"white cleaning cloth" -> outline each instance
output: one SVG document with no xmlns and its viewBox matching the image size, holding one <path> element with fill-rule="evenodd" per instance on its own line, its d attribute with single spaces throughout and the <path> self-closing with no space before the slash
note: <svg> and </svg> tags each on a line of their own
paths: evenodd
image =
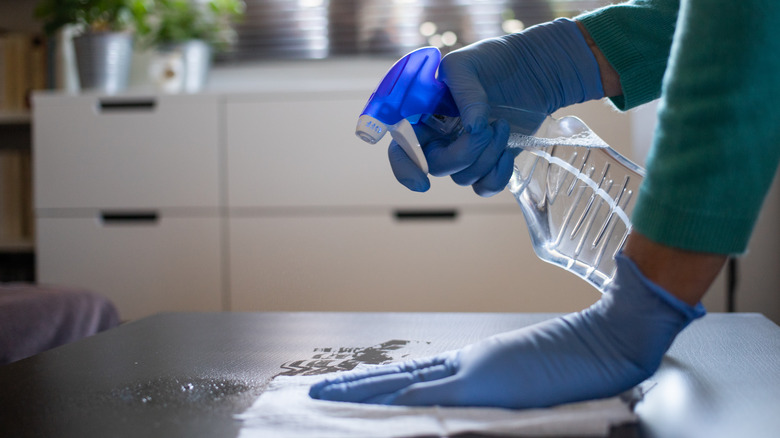
<svg viewBox="0 0 780 438">
<path fill-rule="evenodd" d="M 269 437 L 288 438 L 329 438 L 373 437 L 384 438 L 421 436 L 447 436 L 468 432 L 510 436 L 532 435 L 537 436 L 607 436 L 611 426 L 635 422 L 637 418 L 627 402 L 618 397 L 569 404 L 543 409 L 513 410 L 493 408 L 461 408 L 388 406 L 315 400 L 309 397 L 308 392 L 311 385 L 331 375 L 279 376 L 273 379 L 265 391 L 246 412 L 235 416 L 243 422 L 239 438 Z"/>
</svg>

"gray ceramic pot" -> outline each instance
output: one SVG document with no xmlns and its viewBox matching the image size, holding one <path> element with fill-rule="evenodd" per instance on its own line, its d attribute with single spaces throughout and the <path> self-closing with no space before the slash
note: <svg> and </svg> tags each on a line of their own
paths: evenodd
<svg viewBox="0 0 780 438">
<path fill-rule="evenodd" d="M 133 37 L 131 33 L 125 32 L 88 32 L 73 39 L 81 90 L 92 90 L 112 94 L 120 92 L 127 88 L 128 81 L 132 59 L 133 43 Z"/>
</svg>

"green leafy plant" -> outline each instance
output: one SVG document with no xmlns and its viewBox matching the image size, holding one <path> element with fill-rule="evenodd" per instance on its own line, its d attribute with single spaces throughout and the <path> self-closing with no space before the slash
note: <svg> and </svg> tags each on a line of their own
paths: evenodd
<svg viewBox="0 0 780 438">
<path fill-rule="evenodd" d="M 136 0 L 136 15 L 144 17 L 138 24 L 137 31 L 142 41 L 147 45 L 160 45 L 181 42 L 194 39 L 204 40 L 219 50 L 225 48 L 235 40 L 236 36 L 232 24 L 244 16 L 245 6 L 243 0 Z"/>
<path fill-rule="evenodd" d="M 80 26 L 82 31 L 98 32 L 103 31 L 119 31 L 132 30 L 138 21 L 144 18 L 137 15 L 141 10 L 132 6 L 136 0 L 41 0 L 34 11 L 35 17 L 43 21 L 45 33 L 52 34 L 61 28 L 68 25 Z"/>
</svg>

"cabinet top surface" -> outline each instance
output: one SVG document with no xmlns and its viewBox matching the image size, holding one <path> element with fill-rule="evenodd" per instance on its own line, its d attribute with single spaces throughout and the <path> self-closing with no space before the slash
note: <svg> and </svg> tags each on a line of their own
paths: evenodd
<svg viewBox="0 0 780 438">
<path fill-rule="evenodd" d="M 78 97 L 90 99 L 101 98 L 112 98 L 119 99 L 143 96 L 152 96 L 177 99 L 194 99 L 208 97 L 224 97 L 238 100 L 271 94 L 300 95 L 326 93 L 359 93 L 364 94 L 372 92 L 386 72 L 395 61 L 389 58 L 355 58 L 353 59 L 339 59 L 296 61 L 282 61 L 213 68 L 205 89 L 201 92 L 192 94 L 164 94 L 148 84 L 133 85 L 125 91 L 116 95 L 108 95 L 87 91 L 75 94 L 71 92 L 59 91 L 36 92 L 36 99 L 67 98 L 72 99 Z"/>
<path fill-rule="evenodd" d="M 10 125 L 29 124 L 31 120 L 31 113 L 28 111 L 16 111 L 12 112 L 6 111 L 0 111 L 0 127 L 4 125 Z"/>
</svg>

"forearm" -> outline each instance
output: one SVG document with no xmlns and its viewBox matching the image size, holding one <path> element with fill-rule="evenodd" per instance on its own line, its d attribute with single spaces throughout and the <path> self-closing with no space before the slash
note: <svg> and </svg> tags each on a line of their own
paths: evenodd
<svg viewBox="0 0 780 438">
<path fill-rule="evenodd" d="M 585 28 L 603 56 L 619 74 L 619 85 L 622 91 L 618 92 L 614 89 L 607 95 L 620 110 L 627 110 L 658 98 L 661 93 L 661 84 L 666 68 L 675 27 L 679 4 L 678 0 L 631 0 L 624 3 L 617 4 L 587 12 L 574 19 L 581 25 L 580 29 Z"/>
<path fill-rule="evenodd" d="M 698 303 L 707 291 L 727 260 L 726 255 L 703 253 L 682 250 L 656 243 L 634 231 L 627 240 L 624 253 L 635 262 L 645 276 L 656 284 L 690 305 Z M 600 50 L 582 23 L 578 21 L 578 26 L 598 63 L 605 97 L 614 97 L 622 94 L 619 75 Z"/>
<path fill-rule="evenodd" d="M 580 21 L 576 21 L 578 27 L 582 33 L 597 62 L 600 71 L 602 87 L 604 91 L 604 97 L 613 97 L 622 95 L 622 88 L 620 82 L 620 78 L 617 72 L 608 61 L 588 32 L 585 27 Z"/>
<path fill-rule="evenodd" d="M 623 253 L 633 261 L 644 275 L 654 283 L 686 303 L 692 305 L 698 303 L 707 291 L 727 260 L 725 255 L 682 250 L 654 242 L 634 230 L 628 237 Z"/>
</svg>

